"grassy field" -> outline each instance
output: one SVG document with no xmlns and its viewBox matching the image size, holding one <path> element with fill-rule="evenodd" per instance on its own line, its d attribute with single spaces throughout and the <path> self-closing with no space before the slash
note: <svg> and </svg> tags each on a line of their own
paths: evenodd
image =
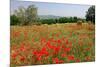
<svg viewBox="0 0 100 67">
<path fill-rule="evenodd" d="M 68 23 L 64 24 L 58 24 L 46 25 L 46 24 L 39 26 L 34 25 L 30 26 L 11 26 L 11 52 L 10 56 L 11 62 L 11 66 L 22 65 L 29 65 L 46 64 L 53 64 L 57 63 L 57 64 L 61 63 L 65 63 L 82 62 L 87 62 L 94 61 L 95 59 L 95 26 L 91 24 L 83 23 L 82 25 L 78 25 L 75 23 Z"/>
</svg>

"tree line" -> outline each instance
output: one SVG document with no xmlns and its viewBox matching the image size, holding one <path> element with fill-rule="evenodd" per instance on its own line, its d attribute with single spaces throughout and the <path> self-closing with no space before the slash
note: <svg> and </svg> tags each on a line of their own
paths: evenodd
<svg viewBox="0 0 100 67">
<path fill-rule="evenodd" d="M 83 21 L 84 23 L 85 19 L 83 19 L 75 17 L 61 17 L 57 19 L 43 19 L 39 20 L 41 24 L 50 24 L 63 23 L 74 23 L 78 21 L 79 20 Z"/>
<path fill-rule="evenodd" d="M 14 15 L 13 13 L 10 17 L 11 22 L 9 23 L 12 25 L 31 25 L 35 24 L 36 25 L 45 24 L 49 24 L 64 23 L 75 23 L 80 20 L 83 22 L 86 21 L 90 21 L 94 23 L 95 25 L 95 6 L 91 6 L 88 10 L 87 9 L 86 16 L 85 15 L 86 19 L 79 18 L 75 16 L 73 17 L 62 17 L 54 19 L 40 19 L 38 16 L 37 12 L 38 8 L 34 5 L 30 5 L 26 8 L 22 7 L 19 7 L 16 11 L 15 9 Z"/>
</svg>

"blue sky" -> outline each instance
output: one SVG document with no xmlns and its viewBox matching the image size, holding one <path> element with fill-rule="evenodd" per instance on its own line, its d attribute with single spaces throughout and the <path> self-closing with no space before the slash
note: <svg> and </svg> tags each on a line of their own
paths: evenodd
<svg viewBox="0 0 100 67">
<path fill-rule="evenodd" d="M 20 6 L 24 6 L 26 8 L 30 5 L 34 4 L 38 9 L 38 15 L 49 15 L 62 16 L 70 17 L 71 16 L 76 16 L 81 18 L 85 18 L 85 16 L 86 12 L 91 5 L 83 5 L 69 4 L 55 3 L 50 3 L 40 2 L 26 1 L 21 1 L 11 0 L 11 15 L 14 11 L 14 10 L 18 9 Z"/>
</svg>

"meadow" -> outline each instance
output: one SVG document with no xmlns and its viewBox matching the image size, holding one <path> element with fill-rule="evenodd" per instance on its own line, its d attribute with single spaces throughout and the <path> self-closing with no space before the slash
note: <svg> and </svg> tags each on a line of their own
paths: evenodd
<svg viewBox="0 0 100 67">
<path fill-rule="evenodd" d="M 46 64 L 52 64 L 69 63 L 84 62 L 88 62 L 95 61 L 95 25 L 93 24 L 84 23 L 81 25 L 77 25 L 77 23 L 64 23 L 62 24 L 53 24 L 49 25 L 45 24 L 40 25 L 22 26 L 11 26 L 11 33 L 10 38 L 11 48 L 10 52 L 11 58 L 10 57 L 11 66 L 28 65 Z"/>
</svg>

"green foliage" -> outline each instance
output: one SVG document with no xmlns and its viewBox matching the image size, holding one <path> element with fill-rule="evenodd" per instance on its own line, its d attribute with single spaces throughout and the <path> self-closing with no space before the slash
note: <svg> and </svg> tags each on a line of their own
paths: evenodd
<svg viewBox="0 0 100 67">
<path fill-rule="evenodd" d="M 55 24 L 56 22 L 56 20 L 54 19 L 44 19 L 39 21 L 43 24 Z"/>
<path fill-rule="evenodd" d="M 60 17 L 62 18 L 54 19 L 44 19 L 38 20 L 43 24 L 49 24 L 62 23 L 71 23 L 79 21 L 78 20 L 78 18 L 76 17 Z"/>
<path fill-rule="evenodd" d="M 78 20 L 78 18 L 76 17 L 61 17 L 63 18 L 59 18 L 59 23 L 71 23 L 79 21 Z"/>
<path fill-rule="evenodd" d="M 88 10 L 86 14 L 86 21 L 90 21 L 94 23 L 95 25 L 95 6 L 91 6 Z"/>
<path fill-rule="evenodd" d="M 15 10 L 14 14 L 17 18 L 18 17 L 20 24 L 18 25 L 22 25 L 26 23 L 26 17 L 25 13 L 26 9 L 25 8 L 21 6 L 22 7 L 20 7 L 16 10 Z"/>
<path fill-rule="evenodd" d="M 37 8 L 33 5 L 32 5 L 28 6 L 28 8 L 26 10 L 26 18 L 28 23 L 30 24 L 34 22 L 36 22 L 37 18 Z"/>
<path fill-rule="evenodd" d="M 68 20 L 66 17 L 61 17 L 63 18 L 59 18 L 59 23 L 67 23 L 67 19 Z"/>
<path fill-rule="evenodd" d="M 82 23 L 84 20 L 84 19 L 76 17 L 77 16 L 71 17 L 66 17 L 52 18 L 48 19 L 50 18 L 46 19 L 40 19 L 37 14 L 37 7 L 36 9 L 35 5 L 30 5 L 26 8 L 22 7 L 20 7 L 16 10 L 15 11 L 14 15 L 11 15 L 11 25 L 37 25 L 46 24 L 50 24 L 63 23 L 75 23 L 81 19 Z M 91 20 L 91 17 L 90 16 L 92 12 L 92 16 L 94 12 L 93 8 L 94 10 L 94 6 L 93 6 L 89 8 L 87 13 L 86 18 L 87 22 L 89 20 Z M 93 17 L 92 17 L 92 19 L 95 18 Z M 96 19 L 93 20 L 94 22 L 95 20 Z"/>
<path fill-rule="evenodd" d="M 18 17 L 14 15 L 11 15 L 10 18 L 10 24 L 12 25 L 16 25 L 20 24 Z"/>
<path fill-rule="evenodd" d="M 18 22 L 20 22 L 20 24 L 17 25 L 29 25 L 29 24 L 32 24 L 33 22 L 36 22 L 37 19 L 37 8 L 34 5 L 29 5 L 27 8 L 24 8 L 24 7 L 20 7 L 17 10 L 15 10 L 14 16 L 16 16 L 18 18 L 19 21 Z M 12 21 L 11 25 L 15 24 L 15 22 Z M 10 19 L 13 20 L 13 18 Z M 14 18 L 15 18 L 15 17 Z"/>
</svg>

